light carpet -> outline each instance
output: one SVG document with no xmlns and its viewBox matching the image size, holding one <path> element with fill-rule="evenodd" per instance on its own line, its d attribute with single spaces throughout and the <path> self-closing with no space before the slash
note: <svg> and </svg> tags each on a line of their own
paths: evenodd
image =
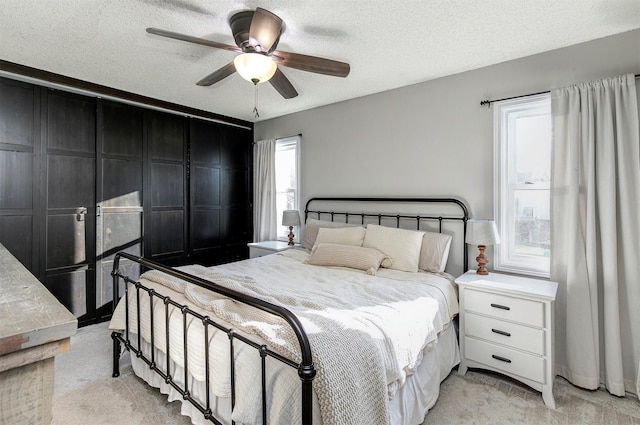
<svg viewBox="0 0 640 425">
<path fill-rule="evenodd" d="M 180 401 L 169 403 L 166 397 L 133 374 L 127 353 L 121 359 L 121 377 L 112 378 L 112 345 L 107 322 L 78 329 L 78 334 L 71 338 L 71 348 L 69 352 L 56 357 L 52 425 L 105 425 L 130 424 L 179 425 L 192 423 L 189 418 L 180 415 Z M 471 370 L 462 378 L 454 370 L 442 384 L 439 398 L 436 404 L 426 417 L 423 425 L 440 424 L 510 425 L 515 424 L 533 425 L 558 424 L 640 425 L 640 404 L 634 396 L 619 398 L 611 395 L 604 390 L 586 391 L 573 386 L 562 378 L 557 378 L 553 387 L 558 409 L 552 410 L 545 406 L 539 393 L 511 379 L 484 371 Z"/>
</svg>

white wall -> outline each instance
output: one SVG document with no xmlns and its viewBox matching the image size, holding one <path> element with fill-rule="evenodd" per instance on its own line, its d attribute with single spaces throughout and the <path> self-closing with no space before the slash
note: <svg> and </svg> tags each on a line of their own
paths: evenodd
<svg viewBox="0 0 640 425">
<path fill-rule="evenodd" d="M 255 140 L 302 134 L 301 161 L 301 198 L 303 202 L 313 196 L 456 196 L 466 202 L 474 218 L 491 218 L 493 214 L 493 141 L 492 109 L 479 106 L 480 101 L 533 93 L 581 82 L 628 73 L 640 74 L 640 29 L 625 33 L 419 84 L 255 123 Z"/>
</svg>

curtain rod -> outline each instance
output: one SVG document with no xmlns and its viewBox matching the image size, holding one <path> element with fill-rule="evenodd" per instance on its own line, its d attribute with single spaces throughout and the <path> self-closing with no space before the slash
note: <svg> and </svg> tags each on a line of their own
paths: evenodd
<svg viewBox="0 0 640 425">
<path fill-rule="evenodd" d="M 298 133 L 296 134 L 295 134 L 288 136 L 277 138 L 278 139 L 284 139 L 294 137 L 302 137 L 302 133 Z"/>
<path fill-rule="evenodd" d="M 494 100 L 482 100 L 480 103 L 481 106 L 486 106 L 490 107 L 492 103 L 502 101 L 532 96 L 543 94 L 550 93 L 550 89 L 545 91 L 540 92 L 510 97 Z M 636 74 L 633 76 L 637 79 L 640 78 L 640 74 Z"/>
<path fill-rule="evenodd" d="M 284 139 L 295 137 L 302 137 L 302 133 L 296 133 L 298 134 L 294 134 L 289 136 L 275 138 L 275 140 L 279 140 Z M 251 143 L 255 145 L 257 142 L 258 141 L 253 141 L 255 142 Z"/>
</svg>

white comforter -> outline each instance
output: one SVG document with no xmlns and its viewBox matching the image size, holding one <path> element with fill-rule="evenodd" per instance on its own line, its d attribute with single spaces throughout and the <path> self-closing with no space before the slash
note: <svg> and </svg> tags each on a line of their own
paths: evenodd
<svg viewBox="0 0 640 425">
<path fill-rule="evenodd" d="M 304 251 L 290 250 L 281 255 L 273 255 L 210 268 L 189 265 L 182 270 L 290 309 L 299 317 L 309 337 L 318 373 L 314 382 L 314 390 L 318 398 L 323 424 L 389 424 L 387 401 L 421 360 L 423 351 L 457 312 L 457 303 L 452 284 L 444 278 L 424 273 L 408 273 L 381 269 L 376 277 L 358 271 L 306 265 L 302 263 L 307 255 Z M 157 272 L 149 272 L 142 276 L 142 283 L 155 282 L 184 294 L 187 300 L 212 317 L 217 316 L 248 334 L 254 334 L 269 342 L 271 348 L 299 361 L 299 346 L 288 326 L 268 315 L 227 299 L 217 297 L 209 291 L 177 281 Z M 259 373 L 241 374 L 242 370 L 259 370 L 259 359 L 254 350 L 240 344 L 236 352 L 238 366 L 237 391 L 244 396 L 239 398 L 233 413 L 234 420 L 243 423 L 252 423 L 261 417 L 261 411 L 254 408 L 260 398 Z M 270 416 L 286 422 L 284 415 L 296 418 L 300 409 L 299 385 L 294 386 L 291 394 L 282 393 L 275 381 L 297 379 L 294 369 L 284 376 L 279 368 L 278 373 L 272 372 Z M 220 342 L 223 350 L 210 349 L 212 392 L 220 397 L 229 397 L 230 391 L 228 342 L 226 334 L 217 331 L 209 338 Z M 196 380 L 204 381 L 205 377 L 202 324 L 193 319 L 189 324 L 188 337 L 190 344 L 187 357 L 189 370 Z M 184 365 L 184 353 L 182 345 L 182 314 L 177 310 L 172 312 L 170 356 L 177 365 Z M 159 301 L 154 314 L 155 346 L 166 354 L 164 334 L 164 306 Z M 150 341 L 150 320 L 142 316 L 141 321 L 141 336 Z M 130 309 L 131 331 L 137 333 L 134 311 Z M 148 311 L 148 302 L 143 298 L 142 312 Z"/>
</svg>

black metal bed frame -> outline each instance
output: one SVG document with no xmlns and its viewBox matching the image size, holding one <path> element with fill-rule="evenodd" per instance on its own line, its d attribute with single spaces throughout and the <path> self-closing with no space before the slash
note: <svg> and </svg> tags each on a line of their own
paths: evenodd
<svg viewBox="0 0 640 425">
<path fill-rule="evenodd" d="M 262 398 L 262 423 L 267 425 L 266 360 L 267 356 L 296 369 L 301 381 L 302 413 L 301 423 L 305 425 L 311 425 L 313 401 L 312 383 L 316 375 L 316 371 L 308 338 L 299 320 L 292 312 L 285 308 L 218 285 L 214 283 L 143 258 L 119 251 L 115 257 L 112 271 L 114 308 L 120 297 L 120 278 L 124 282 L 125 316 L 126 327 L 124 333 L 116 332 L 111 333 L 113 341 L 113 377 L 119 377 L 119 362 L 122 345 L 146 364 L 163 379 L 165 383 L 170 385 L 204 415 L 205 419 L 217 425 L 222 425 L 221 421 L 213 415 L 211 405 L 209 366 L 209 330 L 211 326 L 226 333 L 229 338 L 231 390 L 231 412 L 236 402 L 235 376 L 234 340 L 238 340 L 257 350 L 261 358 Z M 122 257 L 140 265 L 140 269 L 154 269 L 280 317 L 292 328 L 300 345 L 301 362 L 297 362 L 284 356 L 220 323 L 143 285 L 138 281 L 131 279 L 120 271 L 120 261 Z M 326 214 L 330 215 L 332 222 L 335 216 L 344 216 L 347 223 L 350 217 L 359 216 L 363 225 L 366 218 L 377 217 L 379 225 L 385 219 L 396 219 L 396 227 L 400 227 L 401 220 L 416 220 L 418 230 L 422 220 L 437 221 L 442 232 L 442 221 L 462 221 L 464 230 L 463 239 L 469 217 L 467 206 L 461 201 L 454 198 L 310 198 L 305 207 L 305 223 L 310 214 L 316 214 L 318 218 Z M 414 203 L 444 203 L 457 205 L 462 212 L 459 216 L 427 216 L 378 213 L 360 213 L 313 210 L 309 208 L 311 202 L 331 202 Z M 187 344 L 189 316 L 202 322 L 204 329 L 206 399 L 204 405 L 193 397 L 189 388 L 188 344 Z M 178 308 L 182 313 L 184 389 L 176 382 L 171 372 L 169 321 L 169 305 Z M 166 371 L 161 369 L 156 361 L 153 306 L 155 297 L 164 303 L 166 350 Z M 140 298 L 142 291 L 149 296 L 150 334 L 150 358 L 143 353 L 140 320 Z M 131 342 L 129 326 L 129 289 L 132 285 L 135 289 L 135 294 L 137 325 L 137 339 Z M 466 245 L 463 240 L 464 271 L 467 270 L 468 255 Z"/>
</svg>

